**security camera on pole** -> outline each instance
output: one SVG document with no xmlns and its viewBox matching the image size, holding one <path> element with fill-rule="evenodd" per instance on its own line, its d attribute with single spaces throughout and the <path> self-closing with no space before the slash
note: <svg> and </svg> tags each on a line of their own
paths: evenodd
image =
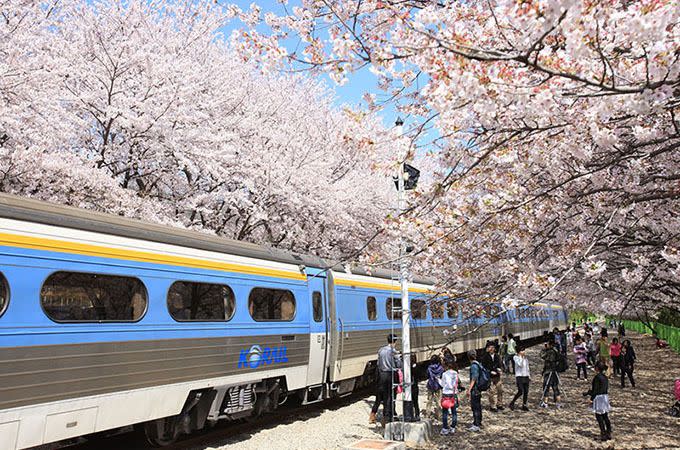
<svg viewBox="0 0 680 450">
<path fill-rule="evenodd" d="M 414 422 L 413 403 L 411 392 L 412 379 L 411 375 L 410 322 L 411 311 L 410 307 L 408 285 L 408 276 L 407 243 L 402 235 L 400 242 L 400 252 L 399 256 L 400 266 L 399 276 L 400 280 L 402 304 L 402 340 L 403 362 L 403 406 L 404 422 Z M 406 190 L 411 190 L 415 188 L 420 174 L 418 170 L 406 163 L 405 159 L 408 154 L 408 150 L 404 156 L 404 161 L 400 161 L 396 183 L 398 191 L 398 205 L 397 218 L 406 210 Z M 399 136 L 403 136 L 403 121 L 400 117 L 395 122 L 396 129 Z"/>
</svg>

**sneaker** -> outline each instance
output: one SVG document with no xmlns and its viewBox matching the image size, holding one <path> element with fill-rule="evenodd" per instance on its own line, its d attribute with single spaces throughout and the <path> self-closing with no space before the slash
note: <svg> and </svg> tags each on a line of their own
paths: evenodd
<svg viewBox="0 0 680 450">
<path fill-rule="evenodd" d="M 490 411 L 493 412 L 498 412 L 498 409 L 496 408 L 490 408 Z"/>
<path fill-rule="evenodd" d="M 445 436 L 450 434 L 450 429 L 448 428 L 442 428 L 440 432 L 440 435 Z"/>
<path fill-rule="evenodd" d="M 514 411 L 515 407 L 513 403 L 510 403 L 509 405 L 509 409 L 512 411 Z"/>
<path fill-rule="evenodd" d="M 496 408 L 500 411 L 504 410 L 504 406 L 500 405 Z"/>
<path fill-rule="evenodd" d="M 556 409 L 562 409 L 563 407 L 564 406 L 560 403 L 557 403 L 556 405 Z"/>
<path fill-rule="evenodd" d="M 474 432 L 479 432 L 480 430 L 480 428 L 479 427 L 475 425 L 471 425 L 468 429 L 469 431 Z"/>
<path fill-rule="evenodd" d="M 541 402 L 540 405 L 541 408 L 548 408 L 548 404 L 544 402 Z"/>
<path fill-rule="evenodd" d="M 521 407 L 522 411 L 529 411 L 528 407 L 525 405 L 524 405 Z"/>
<path fill-rule="evenodd" d="M 452 427 L 449 432 L 450 435 L 454 434 L 456 432 L 456 428 L 454 427 Z"/>
</svg>

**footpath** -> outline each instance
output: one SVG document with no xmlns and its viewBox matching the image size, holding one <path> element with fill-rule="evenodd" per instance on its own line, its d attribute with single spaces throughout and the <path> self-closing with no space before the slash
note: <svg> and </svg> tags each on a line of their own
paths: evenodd
<svg viewBox="0 0 680 450">
<path fill-rule="evenodd" d="M 625 336 L 631 340 L 638 357 L 635 374 L 637 388 L 620 389 L 620 378 L 611 378 L 609 393 L 613 410 L 610 414 L 613 430 L 613 440 L 605 443 L 598 442 L 599 432 L 595 418 L 582 394 L 588 390 L 594 371 L 588 370 L 589 381 L 577 381 L 575 368 L 570 354 L 570 369 L 561 376 L 564 408 L 558 411 L 551 402 L 549 409 L 540 409 L 542 362 L 539 357 L 541 346 L 536 346 L 526 351 L 530 361 L 531 379 L 528 412 L 508 410 L 507 405 L 516 391 L 513 375 L 503 377 L 505 410 L 494 413 L 489 411 L 486 393 L 483 398 L 483 430 L 478 433 L 467 431 L 472 419 L 469 403 L 465 397 L 460 407 L 457 433 L 449 436 L 438 436 L 441 424 L 436 423 L 434 427 L 436 435 L 428 449 L 542 449 L 680 449 L 680 419 L 670 417 L 667 412 L 673 401 L 672 387 L 674 379 L 680 376 L 680 355 L 670 349 L 656 349 L 653 338 L 632 332 Z M 364 438 L 381 439 L 383 427 L 366 424 L 375 397 L 371 396 L 351 404 L 329 408 L 322 411 L 293 417 L 284 422 L 214 444 L 209 449 L 229 450 L 262 449 L 280 450 L 315 449 L 340 449 Z M 424 408 L 426 401 L 425 383 L 420 384 L 420 406 Z M 465 368 L 460 371 L 462 379 L 467 387 L 469 370 Z"/>
<path fill-rule="evenodd" d="M 670 349 L 657 349 L 651 337 L 631 332 L 624 337 L 631 340 L 637 354 L 637 363 L 635 369 L 636 389 L 631 388 L 627 379 L 625 389 L 620 388 L 620 377 L 610 377 L 609 394 L 613 410 L 610 415 L 613 431 L 613 440 L 608 442 L 598 442 L 599 430 L 588 400 L 581 395 L 590 388 L 594 371 L 588 370 L 588 381 L 577 381 L 575 366 L 570 353 L 570 369 L 561 375 L 561 384 L 563 409 L 557 410 L 551 400 L 549 409 L 539 408 L 542 391 L 541 377 L 542 362 L 539 357 L 541 346 L 535 346 L 527 351 L 530 362 L 531 381 L 529 396 L 529 412 L 506 409 L 495 413 L 489 411 L 487 399 L 483 396 L 483 430 L 477 434 L 466 430 L 472 420 L 469 402 L 464 401 L 459 409 L 459 424 L 457 434 L 450 436 L 436 436 L 434 448 L 484 449 L 680 449 L 680 419 L 668 416 L 667 411 L 674 401 L 672 389 L 674 379 L 680 376 L 680 355 Z M 513 375 L 504 375 L 504 401 L 506 406 L 516 391 Z M 463 369 L 460 374 L 467 382 L 469 370 Z M 610 333 L 610 340 L 617 335 Z"/>
</svg>

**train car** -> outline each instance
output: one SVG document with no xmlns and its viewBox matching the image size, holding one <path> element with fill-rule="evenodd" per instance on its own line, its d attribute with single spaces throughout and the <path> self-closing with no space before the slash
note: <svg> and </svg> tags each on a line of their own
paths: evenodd
<svg viewBox="0 0 680 450">
<path fill-rule="evenodd" d="M 134 425 L 153 446 L 171 443 L 179 436 L 217 422 L 268 413 L 292 395 L 308 404 L 348 393 L 373 379 L 376 353 L 390 331 L 400 329 L 401 300 L 394 273 L 350 271 L 330 261 L 198 233 L 0 194 L 0 450 L 21 449 Z M 559 305 L 542 305 L 503 313 L 491 321 L 484 319 L 501 310 L 491 302 L 478 316 L 463 318 L 458 299 L 433 299 L 430 280 L 416 278 L 409 288 L 413 313 L 412 344 L 414 356 L 423 361 L 433 349 L 450 341 L 449 331 L 455 324 L 461 337 L 450 344 L 456 353 L 483 346 L 485 340 L 509 332 L 535 337 L 554 326 L 566 327 L 566 314 Z"/>
</svg>

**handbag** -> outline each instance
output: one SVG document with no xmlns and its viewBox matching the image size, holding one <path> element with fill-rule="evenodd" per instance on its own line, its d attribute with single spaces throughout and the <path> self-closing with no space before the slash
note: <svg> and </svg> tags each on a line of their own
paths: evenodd
<svg viewBox="0 0 680 450">
<path fill-rule="evenodd" d="M 456 396 L 443 396 L 441 399 L 440 404 L 443 409 L 450 409 L 456 407 L 457 403 L 457 399 Z"/>
</svg>

